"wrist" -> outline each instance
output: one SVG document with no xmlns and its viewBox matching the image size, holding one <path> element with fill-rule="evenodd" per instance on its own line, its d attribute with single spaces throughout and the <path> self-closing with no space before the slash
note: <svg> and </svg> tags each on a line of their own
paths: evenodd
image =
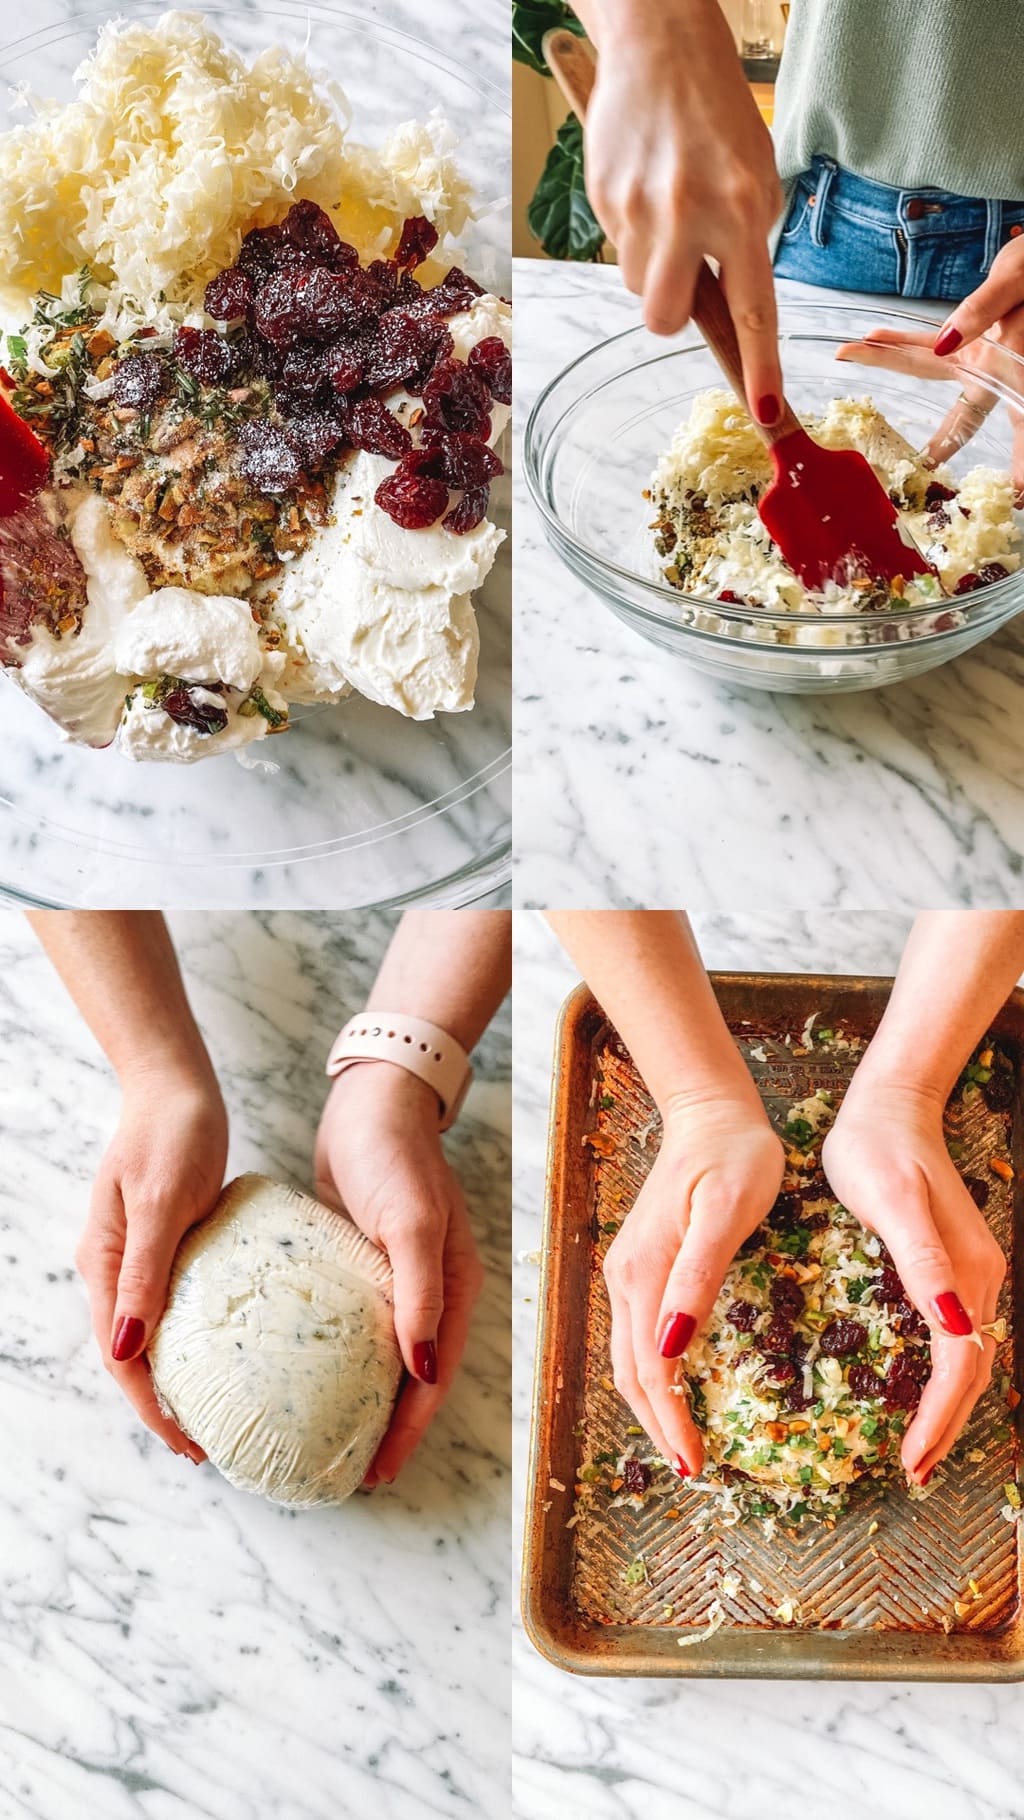
<svg viewBox="0 0 1024 1820">
<path fill-rule="evenodd" d="M 330 1098 L 335 1105 L 359 1110 L 362 1116 L 384 1116 L 390 1121 L 412 1120 L 438 1133 L 442 1109 L 438 1094 L 430 1085 L 401 1066 L 381 1059 L 367 1059 L 352 1062 L 334 1082 Z"/>
<path fill-rule="evenodd" d="M 749 1090 L 741 1083 L 727 1087 L 719 1083 L 681 1089 L 667 1095 L 658 1103 L 665 1134 L 690 1133 L 697 1127 L 706 1130 L 743 1130 L 762 1129 L 772 1132 L 772 1128 L 762 1101 L 750 1082 Z"/>
<path fill-rule="evenodd" d="M 141 1093 L 194 1093 L 198 1095 L 222 1097 L 211 1059 L 197 1030 L 192 1037 L 186 1032 L 175 1038 L 165 1038 L 132 1047 L 123 1054 L 112 1058 L 123 1094 Z"/>
<path fill-rule="evenodd" d="M 644 0 L 582 0 L 574 8 L 597 52 L 608 55 L 636 48 L 643 50 L 666 44 L 675 54 L 679 49 L 681 36 L 688 37 L 693 29 L 729 29 L 717 0 Z"/>
</svg>

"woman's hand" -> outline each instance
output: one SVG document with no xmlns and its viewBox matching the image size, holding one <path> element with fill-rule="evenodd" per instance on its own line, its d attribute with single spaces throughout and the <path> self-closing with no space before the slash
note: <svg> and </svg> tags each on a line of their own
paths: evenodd
<svg viewBox="0 0 1024 1820">
<path fill-rule="evenodd" d="M 941 1097 L 915 1089 L 859 1087 L 856 1076 L 821 1151 L 823 1166 L 837 1198 L 887 1245 L 908 1295 L 931 1330 L 932 1373 L 901 1447 L 905 1471 L 922 1485 L 953 1444 L 990 1379 L 996 1343 L 977 1330 L 994 1319 L 1005 1266 L 1003 1254 L 955 1168 L 944 1142 Z"/>
<path fill-rule="evenodd" d="M 958 305 L 937 334 L 931 327 L 911 332 L 877 328 L 864 341 L 845 344 L 837 351 L 837 359 L 894 369 L 927 380 L 963 379 L 962 393 L 933 434 L 923 452 L 934 466 L 947 460 L 975 434 L 998 401 L 999 394 L 991 388 L 993 375 L 1002 386 L 1020 390 L 1024 407 L 1024 382 L 1016 384 L 1011 362 L 1000 359 L 999 348 L 1024 357 L 1024 235 L 1011 239 L 997 254 L 986 279 Z M 1019 505 L 1024 504 L 1024 408 L 1009 407 L 1013 440 L 1011 467 Z"/>
<path fill-rule="evenodd" d="M 598 219 L 616 248 L 625 285 L 644 300 L 645 321 L 652 332 L 670 334 L 682 329 L 690 314 L 699 260 L 707 253 L 717 258 L 740 344 L 750 410 L 761 423 L 777 420 L 782 393 L 773 276 L 766 240 L 783 204 L 770 137 L 745 80 L 728 24 L 715 0 L 686 0 L 686 4 L 583 0 L 576 8 L 599 50 L 598 73 L 585 128 L 587 191 Z"/>
<path fill-rule="evenodd" d="M 407 1072 L 386 1062 L 348 1067 L 335 1082 L 322 1115 L 316 1146 L 316 1191 L 326 1203 L 342 1206 L 367 1237 L 387 1254 L 392 1269 L 396 1332 L 409 1379 L 401 1391 L 390 1426 L 365 1481 L 368 1486 L 391 1481 L 414 1450 L 447 1395 L 466 1344 L 472 1310 L 482 1287 L 483 1275 L 460 1185 L 445 1160 L 440 1140 L 438 1098 L 431 1088 Z"/>
<path fill-rule="evenodd" d="M 75 1259 L 89 1293 L 94 1330 L 104 1363 L 145 1424 L 174 1451 L 200 1463 L 206 1455 L 159 1409 L 144 1350 L 164 1310 L 173 1259 L 183 1234 L 210 1211 L 223 1186 L 228 1144 L 227 1114 L 214 1076 L 203 1068 L 177 1073 L 156 1066 L 149 1073 L 135 1068 L 124 1091 L 120 1124 L 102 1162 L 93 1189 L 89 1216 Z"/>
<path fill-rule="evenodd" d="M 709 1317 L 727 1270 L 741 1244 L 765 1218 L 778 1195 L 784 1169 L 784 1148 L 764 1117 L 749 1104 L 720 1099 L 667 1107 L 661 1148 L 643 1188 L 606 1255 L 604 1266 L 612 1313 L 612 1365 L 615 1384 L 667 1462 L 686 1476 L 700 1470 L 704 1450 L 686 1400 L 675 1384 L 676 1361 Z"/>
</svg>

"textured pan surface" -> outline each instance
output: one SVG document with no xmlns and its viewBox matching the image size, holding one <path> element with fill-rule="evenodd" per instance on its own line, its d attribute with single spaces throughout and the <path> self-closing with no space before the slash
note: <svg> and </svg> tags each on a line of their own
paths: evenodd
<svg viewBox="0 0 1024 1820">
<path fill-rule="evenodd" d="M 1004 1394 L 994 1387 L 978 1407 L 952 1466 L 938 1470 L 928 1499 L 911 1503 L 900 1486 L 863 1488 L 832 1530 L 812 1521 L 768 1539 L 756 1523 L 694 1534 L 693 1518 L 708 1506 L 708 1493 L 680 1486 L 668 1497 L 649 1497 L 643 1510 L 611 1509 L 601 1491 L 583 1499 L 571 1530 L 577 1467 L 597 1453 L 622 1453 L 633 1418 L 610 1384 L 608 1307 L 600 1266 L 610 1227 L 628 1211 L 657 1153 L 659 1130 L 653 1106 L 629 1058 L 585 992 L 570 1001 L 564 1018 L 553 1125 L 542 1353 L 539 1363 L 526 1595 L 527 1618 L 537 1645 L 565 1667 L 609 1673 L 840 1675 L 945 1678 L 1014 1677 L 1024 1671 L 1019 1528 L 1003 1520 L 1004 1484 L 1016 1476 L 1017 1445 Z M 794 1056 L 806 1018 L 869 1037 L 885 1004 L 888 982 L 716 976 L 720 1002 L 772 1115 L 781 1122 L 791 1102 L 825 1085 L 841 1098 L 854 1064 L 817 1051 Z M 979 1096 L 948 1119 L 964 1149 L 958 1166 L 992 1184 L 986 1215 L 1011 1264 L 1000 1308 L 1011 1334 L 997 1356 L 996 1380 L 1016 1377 L 1013 1349 L 1014 1304 L 1021 1288 L 1012 1250 L 1017 1180 L 1006 1186 L 987 1167 L 991 1154 L 1007 1155 L 1006 1115 L 991 1113 Z M 1020 1067 L 1024 1001 L 1013 1000 L 993 1028 L 1016 1067 L 1019 1097 L 1011 1115 L 1014 1162 L 1020 1149 Z M 725 1620 L 709 1640 L 679 1647 L 705 1626 L 718 1600 Z M 642 1558 L 647 1578 L 637 1585 L 625 1581 L 630 1564 Z M 775 1612 L 789 1601 L 797 1622 L 781 1627 Z"/>
</svg>

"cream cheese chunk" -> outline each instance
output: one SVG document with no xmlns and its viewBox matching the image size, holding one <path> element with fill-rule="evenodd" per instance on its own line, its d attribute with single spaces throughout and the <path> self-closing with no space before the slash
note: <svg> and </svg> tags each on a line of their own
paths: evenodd
<svg viewBox="0 0 1024 1820">
<path fill-rule="evenodd" d="M 260 675 L 264 661 L 257 626 L 247 602 L 228 596 L 209 596 L 178 588 L 162 588 L 145 596 L 115 633 L 114 654 L 117 667 L 124 675 L 153 678 L 166 674 L 200 682 L 219 681 L 247 694 Z"/>
<path fill-rule="evenodd" d="M 143 569 L 111 533 L 107 506 L 97 495 L 85 492 L 64 496 L 63 509 L 71 540 L 87 577 L 88 606 L 79 633 L 58 639 L 40 625 L 33 628 L 31 641 L 20 654 L 20 668 L 12 673 L 23 690 L 54 719 L 66 737 L 87 745 L 106 746 L 113 742 L 122 713 L 128 685 L 117 670 L 113 652 L 114 639 L 129 613 L 150 590 Z"/>
<path fill-rule="evenodd" d="M 345 1214 L 256 1174 L 229 1183 L 212 1213 L 184 1237 L 175 1259 L 167 1308 L 148 1350 L 154 1385 L 162 1404 L 232 1486 L 298 1507 L 343 1501 L 360 1485 L 387 1428 L 402 1372 L 393 1321 L 388 1261 Z"/>
</svg>

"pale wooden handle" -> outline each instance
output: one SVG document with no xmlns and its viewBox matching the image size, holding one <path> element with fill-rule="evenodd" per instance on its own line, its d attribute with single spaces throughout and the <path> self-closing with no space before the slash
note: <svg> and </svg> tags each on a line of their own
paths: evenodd
<svg viewBox="0 0 1024 1820">
<path fill-rule="evenodd" d="M 747 408 L 741 356 L 735 329 L 722 286 L 706 260 L 701 260 L 690 314 L 741 402 Z M 596 76 L 595 61 L 589 49 L 579 37 L 564 28 L 557 28 L 546 33 L 541 43 L 544 59 L 573 112 L 584 123 Z M 782 413 L 778 422 L 770 428 L 755 423 L 755 427 L 769 446 L 800 427 L 799 421 L 784 400 Z"/>
<path fill-rule="evenodd" d="M 542 40 L 542 53 L 545 61 L 572 110 L 580 121 L 584 122 L 595 81 L 596 69 L 594 58 L 586 44 L 575 34 L 564 28 L 556 28 L 546 33 Z"/>
</svg>

